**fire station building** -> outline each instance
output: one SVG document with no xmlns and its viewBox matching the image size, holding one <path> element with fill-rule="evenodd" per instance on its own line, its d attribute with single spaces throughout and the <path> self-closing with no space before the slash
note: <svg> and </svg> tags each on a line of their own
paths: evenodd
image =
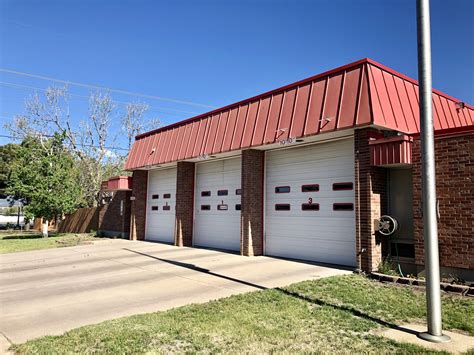
<svg viewBox="0 0 474 355">
<path fill-rule="evenodd" d="M 366 271 L 374 271 L 385 255 L 397 258 L 408 272 L 423 272 L 423 242 L 421 197 L 418 86 L 416 81 L 370 59 L 364 59 L 341 67 L 183 121 L 137 136 L 125 167 L 133 173 L 130 238 L 174 244 L 180 246 L 213 248 L 237 252 L 245 256 L 264 255 L 345 266 Z M 436 156 L 440 255 L 443 272 L 454 272 L 470 279 L 474 268 L 474 208 L 473 199 L 474 107 L 433 89 L 433 106 Z"/>
</svg>

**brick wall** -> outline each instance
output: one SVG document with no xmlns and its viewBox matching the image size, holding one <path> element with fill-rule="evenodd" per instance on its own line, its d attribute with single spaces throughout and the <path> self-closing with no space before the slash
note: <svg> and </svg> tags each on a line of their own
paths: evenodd
<svg viewBox="0 0 474 355">
<path fill-rule="evenodd" d="M 374 220 L 386 213 L 387 203 L 387 181 L 386 172 L 383 168 L 370 166 L 370 154 L 369 139 L 373 130 L 367 128 L 354 131 L 354 135 L 355 142 L 354 146 L 355 152 L 355 187 L 356 209 L 356 250 L 358 266 L 361 270 L 368 272 L 375 271 L 382 259 L 382 240 L 379 235 L 375 232 Z"/>
<path fill-rule="evenodd" d="M 148 171 L 142 170 L 137 170 L 133 172 L 133 186 L 132 195 L 133 199 L 131 205 L 130 240 L 145 240 L 146 207 L 147 197 L 147 189 Z"/>
<path fill-rule="evenodd" d="M 176 205 L 176 220 L 175 245 L 180 246 L 192 246 L 193 224 L 194 192 L 195 164 L 191 162 L 178 162 L 177 167 Z"/>
<path fill-rule="evenodd" d="M 263 255 L 263 215 L 264 211 L 263 207 L 264 203 L 264 152 L 257 150 L 244 150 L 242 153 L 242 171 L 241 182 L 242 186 L 241 213 L 241 255 L 250 256 Z"/>
<path fill-rule="evenodd" d="M 100 234 L 109 235 L 114 235 L 115 232 L 117 236 L 125 237 L 129 237 L 130 227 L 130 221 L 131 203 L 130 198 L 131 194 L 131 190 L 116 190 L 107 192 L 112 195 L 110 201 L 99 207 L 99 215 L 98 230 Z"/>
<path fill-rule="evenodd" d="M 437 197 L 439 201 L 440 213 L 438 224 L 438 231 L 440 258 L 440 266 L 446 267 L 474 269 L 474 164 L 473 160 L 474 150 L 474 134 L 464 136 L 450 137 L 441 137 L 435 140 L 436 173 Z M 415 257 L 416 265 L 423 265 L 424 261 L 423 228 L 423 223 L 421 207 L 421 181 L 420 140 L 416 139 L 413 144 L 413 207 L 414 223 Z"/>
</svg>

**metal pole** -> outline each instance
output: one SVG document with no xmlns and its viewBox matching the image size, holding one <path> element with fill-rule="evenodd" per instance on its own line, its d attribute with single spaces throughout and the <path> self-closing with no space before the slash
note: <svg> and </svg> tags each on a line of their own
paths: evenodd
<svg viewBox="0 0 474 355">
<path fill-rule="evenodd" d="M 418 334 L 420 338 L 433 342 L 447 342 L 451 339 L 442 333 L 439 256 L 438 243 L 436 191 L 434 142 L 434 134 L 432 110 L 432 86 L 430 24 L 429 0 L 417 0 L 417 23 L 418 45 L 418 62 L 420 109 L 421 164 L 423 223 L 426 284 L 427 318 L 427 332 Z"/>
</svg>

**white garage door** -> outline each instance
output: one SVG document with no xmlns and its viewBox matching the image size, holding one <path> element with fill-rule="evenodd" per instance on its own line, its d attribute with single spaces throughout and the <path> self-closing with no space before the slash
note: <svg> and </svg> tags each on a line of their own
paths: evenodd
<svg viewBox="0 0 474 355">
<path fill-rule="evenodd" d="M 193 245 L 220 249 L 235 250 L 240 250 L 240 235 L 241 171 L 241 157 L 211 162 L 204 162 L 196 165 L 195 212 L 194 234 Z"/>
<path fill-rule="evenodd" d="M 148 184 L 147 214 L 146 219 L 146 240 L 165 242 L 170 243 L 174 242 L 176 195 L 176 167 L 162 170 L 153 170 L 149 172 Z"/>
<path fill-rule="evenodd" d="M 266 156 L 266 206 L 265 253 L 269 255 L 335 264 L 354 266 L 356 262 L 355 236 L 354 187 L 354 139 L 345 140 L 297 148 L 292 148 L 268 152 Z"/>
</svg>

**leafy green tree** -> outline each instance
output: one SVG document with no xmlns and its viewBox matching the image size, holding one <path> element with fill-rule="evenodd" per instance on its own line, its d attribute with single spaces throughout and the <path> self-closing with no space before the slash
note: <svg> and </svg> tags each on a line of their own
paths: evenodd
<svg viewBox="0 0 474 355">
<path fill-rule="evenodd" d="M 7 186 L 7 182 L 10 174 L 12 165 L 13 165 L 16 158 L 17 158 L 17 154 L 19 146 L 18 144 L 7 144 L 0 147 L 0 198 L 6 198 L 7 196 L 5 190 Z"/>
<path fill-rule="evenodd" d="M 47 237 L 47 230 L 48 222 L 66 213 L 73 212 L 79 205 L 81 198 L 81 189 L 78 183 L 78 174 L 73 157 L 64 145 L 65 135 L 56 133 L 52 138 L 46 139 L 42 136 L 28 137 L 22 142 L 18 150 L 18 157 L 13 164 L 6 192 L 9 194 L 19 196 L 26 201 L 25 214 L 44 218 L 43 235 Z"/>
</svg>

